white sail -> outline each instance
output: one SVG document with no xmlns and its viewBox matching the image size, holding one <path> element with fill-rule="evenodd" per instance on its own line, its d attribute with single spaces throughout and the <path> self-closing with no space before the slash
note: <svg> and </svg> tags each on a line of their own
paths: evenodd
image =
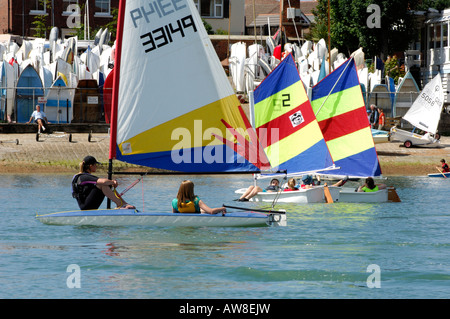
<svg viewBox="0 0 450 319">
<path fill-rule="evenodd" d="M 444 99 L 441 77 L 439 72 L 424 88 L 411 107 L 403 118 L 410 123 L 421 130 L 435 134 L 436 133 L 440 118 Z"/>
</svg>

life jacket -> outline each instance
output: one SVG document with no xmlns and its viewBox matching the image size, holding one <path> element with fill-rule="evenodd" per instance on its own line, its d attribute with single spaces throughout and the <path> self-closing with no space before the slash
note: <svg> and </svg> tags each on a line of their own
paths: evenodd
<svg viewBox="0 0 450 319">
<path fill-rule="evenodd" d="M 181 213 L 199 213 L 200 211 L 199 203 L 200 199 L 198 197 L 194 197 L 196 198 L 192 201 L 190 201 L 183 203 L 182 202 L 179 208 L 178 203 L 177 201 L 177 211 Z"/>
<path fill-rule="evenodd" d="M 91 188 L 93 187 L 91 186 L 96 184 L 97 183 L 91 181 L 79 182 L 79 177 L 83 174 L 87 174 L 85 173 L 79 173 L 74 176 L 72 180 L 72 197 L 82 202 L 84 202 L 89 193 Z"/>
<path fill-rule="evenodd" d="M 376 186 L 372 189 L 369 188 L 365 186 L 361 189 L 365 192 L 375 192 L 379 190 L 378 186 Z"/>
</svg>

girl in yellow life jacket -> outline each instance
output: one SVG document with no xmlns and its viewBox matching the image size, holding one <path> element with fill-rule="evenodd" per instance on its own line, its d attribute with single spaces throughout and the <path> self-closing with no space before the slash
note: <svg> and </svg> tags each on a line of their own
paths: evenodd
<svg viewBox="0 0 450 319">
<path fill-rule="evenodd" d="M 361 186 L 360 185 L 357 191 L 360 192 L 375 192 L 381 189 L 385 189 L 387 185 L 381 184 L 376 185 L 372 177 L 368 177 L 367 179 L 366 177 L 365 184 Z"/>
<path fill-rule="evenodd" d="M 194 195 L 194 183 L 188 180 L 182 182 L 178 191 L 177 198 L 173 199 L 172 204 L 172 209 L 173 213 L 199 213 L 216 214 L 221 212 L 226 213 L 226 207 L 212 208 L 208 207 L 198 196 Z"/>
</svg>

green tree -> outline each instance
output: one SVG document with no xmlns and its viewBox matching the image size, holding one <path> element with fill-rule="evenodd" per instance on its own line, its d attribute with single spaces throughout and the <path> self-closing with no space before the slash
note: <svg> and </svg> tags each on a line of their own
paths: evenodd
<svg viewBox="0 0 450 319">
<path fill-rule="evenodd" d="M 411 11 L 418 9 L 419 5 L 423 5 L 422 0 L 330 0 L 331 32 L 331 39 L 332 47 L 338 48 L 340 52 L 348 54 L 363 46 L 365 53 L 369 56 L 377 56 L 385 57 L 399 51 L 404 51 L 417 35 L 416 29 L 417 23 L 415 16 Z M 327 23 L 327 4 L 328 0 L 320 0 L 315 12 L 316 26 L 320 26 Z M 375 17 L 379 19 L 380 23 L 379 27 L 371 25 L 370 21 L 371 17 Z M 379 8 L 379 12 L 368 9 L 369 5 L 374 5 Z M 434 2 L 431 0 L 426 0 L 429 2 Z"/>
</svg>

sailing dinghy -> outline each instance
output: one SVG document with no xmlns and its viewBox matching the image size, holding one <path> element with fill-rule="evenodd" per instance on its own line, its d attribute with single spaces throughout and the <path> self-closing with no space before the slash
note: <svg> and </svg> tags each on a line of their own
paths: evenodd
<svg viewBox="0 0 450 319">
<path fill-rule="evenodd" d="M 272 170 L 285 170 L 288 176 L 295 177 L 310 174 L 315 171 L 334 168 L 332 159 L 313 111 L 292 55 L 288 54 L 280 63 L 263 81 L 253 92 L 254 100 L 253 110 L 254 116 L 254 125 L 258 137 L 269 160 Z M 326 189 L 323 185 L 307 189 L 301 189 L 294 191 L 260 192 L 249 200 L 254 201 L 288 203 L 322 203 L 326 201 L 325 193 Z M 333 201 L 339 201 L 339 188 L 330 186 L 328 188 Z M 256 175 L 254 180 L 264 178 L 272 178 L 277 176 L 272 174 Z M 242 195 L 247 189 L 235 190 L 235 193 Z"/>
<path fill-rule="evenodd" d="M 381 170 L 369 121 L 367 115 L 364 101 L 354 59 L 350 58 L 321 81 L 312 89 L 311 105 L 316 115 L 318 122 L 335 164 L 339 168 L 333 172 L 333 176 L 341 178 L 347 176 L 351 179 L 381 176 Z M 355 188 L 340 187 L 340 202 L 388 202 L 388 189 L 382 189 L 376 192 L 355 192 Z M 330 175 L 323 171 L 323 176 Z"/>
<path fill-rule="evenodd" d="M 157 1 L 131 0 L 120 0 L 111 117 L 109 167 L 111 176 L 113 159 L 133 164 L 181 172 L 198 173 L 254 173 L 266 168 L 268 162 L 228 80 L 206 32 L 194 3 L 190 0 L 167 1 L 164 5 Z M 286 225 L 286 212 L 271 211 L 261 212 L 248 211 L 215 215 L 162 212 L 158 206 L 154 212 L 140 212 L 135 210 L 101 209 L 93 211 L 71 211 L 37 216 L 38 220 L 46 224 L 111 226 L 128 225 L 172 226 L 247 226 Z M 164 206 L 169 208 L 171 199 Z"/>
<path fill-rule="evenodd" d="M 416 99 L 413 104 L 403 117 L 403 119 L 411 123 L 414 127 L 426 132 L 424 135 L 400 129 L 396 127 L 392 127 L 390 131 L 391 137 L 393 140 L 397 140 L 404 142 L 404 146 L 408 148 L 414 145 L 427 145 L 440 143 L 437 129 L 441 115 L 444 99 L 444 95 L 441 78 L 439 72 L 424 88 Z"/>
</svg>

